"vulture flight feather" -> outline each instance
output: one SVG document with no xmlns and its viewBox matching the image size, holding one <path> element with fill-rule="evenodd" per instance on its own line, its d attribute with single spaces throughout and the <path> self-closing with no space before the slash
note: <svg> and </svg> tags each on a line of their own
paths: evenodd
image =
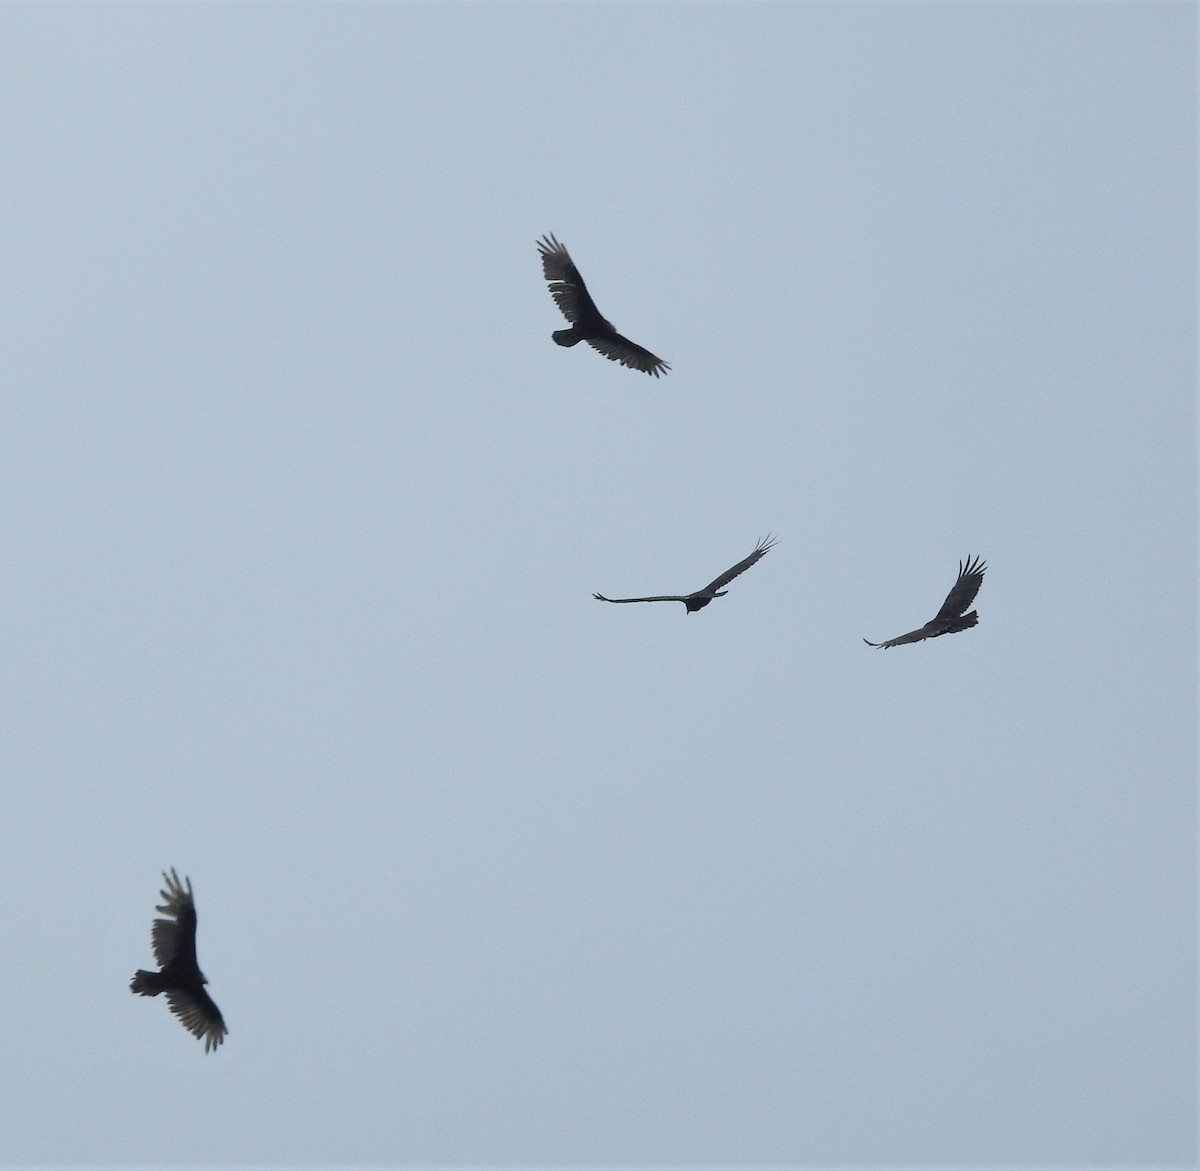
<svg viewBox="0 0 1200 1171">
<path fill-rule="evenodd" d="M 570 328 L 553 332 L 552 339 L 561 346 L 570 347 L 584 340 L 604 356 L 625 366 L 658 377 L 670 368 L 668 364 L 647 350 L 619 334 L 613 325 L 600 314 L 567 250 L 553 235 L 549 234 L 537 243 L 541 255 L 544 275 L 549 284 L 551 294 L 562 313 L 571 324 Z"/>
<path fill-rule="evenodd" d="M 688 595 L 677 595 L 613 599 L 597 593 L 592 596 L 598 600 L 614 603 L 676 601 L 684 603 L 688 614 L 697 611 L 708 605 L 715 597 L 724 596 L 728 591 L 723 588 L 764 556 L 777 542 L 769 536 L 759 541 L 752 553 L 735 565 L 720 575 L 705 587 Z"/>
<path fill-rule="evenodd" d="M 882 643 L 874 643 L 864 639 L 868 646 L 880 648 L 889 648 L 961 631 L 974 627 L 978 622 L 978 614 L 974 611 L 964 613 L 974 600 L 981 586 L 986 566 L 977 556 L 973 559 L 969 557 L 965 563 L 960 560 L 958 577 L 937 615 L 922 627 Z"/>
<path fill-rule="evenodd" d="M 191 1033 L 205 1042 L 205 1053 L 221 1044 L 227 1032 L 221 1013 L 203 986 L 208 982 L 198 966 L 195 945 L 197 919 L 190 880 L 186 880 L 186 888 L 181 885 L 174 867 L 169 873 L 162 872 L 166 888 L 161 893 L 164 903 L 155 908 L 168 917 L 155 919 L 152 926 L 152 947 L 160 972 L 138 970 L 130 983 L 131 992 L 146 996 L 156 996 L 165 991 L 170 1009 Z"/>
</svg>

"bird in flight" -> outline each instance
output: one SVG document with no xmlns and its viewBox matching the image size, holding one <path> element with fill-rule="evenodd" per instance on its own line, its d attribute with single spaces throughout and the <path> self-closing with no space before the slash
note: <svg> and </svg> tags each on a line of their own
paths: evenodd
<svg viewBox="0 0 1200 1171">
<path fill-rule="evenodd" d="M 969 557 L 965 563 L 960 560 L 958 577 L 937 615 L 922 627 L 882 643 L 874 643 L 864 639 L 869 647 L 888 648 L 921 641 L 925 639 L 962 631 L 978 624 L 977 612 L 964 613 L 974 600 L 981 586 L 986 566 L 977 556 L 973 559 Z"/>
<path fill-rule="evenodd" d="M 205 1042 L 205 1053 L 221 1044 L 227 1032 L 221 1013 L 204 988 L 207 980 L 198 966 L 195 945 L 197 919 L 190 880 L 183 887 L 173 867 L 169 873 L 162 872 L 166 888 L 161 893 L 164 903 L 155 908 L 168 917 L 155 919 L 152 926 L 152 947 L 160 972 L 138 970 L 130 983 L 131 992 L 146 996 L 156 996 L 165 991 L 170 1009 L 190 1032 Z"/>
<path fill-rule="evenodd" d="M 614 326 L 601 315 L 590 295 L 582 277 L 565 248 L 551 233 L 537 243 L 542 261 L 544 276 L 549 283 L 550 292 L 562 313 L 571 324 L 570 328 L 553 332 L 552 339 L 561 346 L 570 347 L 584 340 L 604 356 L 625 366 L 658 377 L 670 369 L 669 364 L 617 332 Z"/>
<path fill-rule="evenodd" d="M 728 591 L 722 588 L 762 558 L 774 545 L 777 541 L 769 536 L 759 541 L 752 553 L 735 565 L 720 575 L 705 587 L 688 595 L 678 595 L 612 599 L 598 593 L 593 594 L 593 598 L 613 603 L 676 601 L 684 603 L 688 614 L 697 611 L 708 605 L 716 597 L 724 596 Z"/>
</svg>

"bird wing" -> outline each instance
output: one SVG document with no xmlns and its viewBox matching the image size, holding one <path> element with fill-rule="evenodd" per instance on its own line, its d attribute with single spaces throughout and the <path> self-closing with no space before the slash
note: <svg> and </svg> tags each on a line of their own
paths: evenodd
<svg viewBox="0 0 1200 1171">
<path fill-rule="evenodd" d="M 874 643 L 864 638 L 864 642 L 873 647 L 886 649 L 897 646 L 921 641 L 931 636 L 933 623 L 882 643 Z"/>
<path fill-rule="evenodd" d="M 566 319 L 572 323 L 586 323 L 599 322 L 612 328 L 599 312 L 587 289 L 581 274 L 571 259 L 567 250 L 552 234 L 547 234 L 546 238 L 537 242 L 542 260 L 544 276 L 549 283 L 550 293 Z"/>
<path fill-rule="evenodd" d="M 674 601 L 685 602 L 686 598 L 682 596 L 662 596 L 616 599 L 609 598 L 598 593 L 594 593 L 593 597 L 598 600 L 615 603 L 649 602 L 666 601 Z"/>
<path fill-rule="evenodd" d="M 190 880 L 185 888 L 180 882 L 173 867 L 170 873 L 163 872 L 165 888 L 161 893 L 164 902 L 155 908 L 169 917 L 155 919 L 152 926 L 152 948 L 157 962 L 161 968 L 181 960 L 192 965 L 196 964 L 195 947 L 196 915 Z"/>
<path fill-rule="evenodd" d="M 943 622 L 959 617 L 965 613 L 974 600 L 981 586 L 986 566 L 979 557 L 968 557 L 965 563 L 960 560 L 959 574 L 955 584 L 947 596 L 933 623 Z"/>
<path fill-rule="evenodd" d="M 228 1031 L 218 1007 L 201 985 L 192 987 L 167 989 L 166 994 L 170 1009 L 193 1035 L 204 1040 L 206 1053 L 220 1045 Z"/>
<path fill-rule="evenodd" d="M 609 337 L 586 338 L 588 344 L 608 359 L 618 362 L 622 365 L 658 377 L 670 369 L 670 365 L 646 349 L 615 332 Z"/>
<path fill-rule="evenodd" d="M 765 539 L 760 540 L 751 554 L 713 580 L 707 587 L 697 592 L 698 594 L 713 593 L 729 583 L 753 565 L 773 547 L 777 541 L 768 535 Z"/>
</svg>

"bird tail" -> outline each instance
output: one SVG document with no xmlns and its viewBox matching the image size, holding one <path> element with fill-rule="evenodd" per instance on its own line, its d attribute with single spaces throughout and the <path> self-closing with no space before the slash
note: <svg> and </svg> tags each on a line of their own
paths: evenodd
<svg viewBox="0 0 1200 1171">
<path fill-rule="evenodd" d="M 573 326 L 570 328 L 552 332 L 552 339 L 559 345 L 565 347 L 572 347 L 583 339 Z"/>
<path fill-rule="evenodd" d="M 954 633 L 962 631 L 975 626 L 978 624 L 978 616 L 977 612 L 973 610 L 956 620 L 951 628 L 950 632 Z"/>
<path fill-rule="evenodd" d="M 130 986 L 131 992 L 146 996 L 157 996 L 163 989 L 160 973 L 143 970 L 138 970 L 132 980 Z"/>
</svg>

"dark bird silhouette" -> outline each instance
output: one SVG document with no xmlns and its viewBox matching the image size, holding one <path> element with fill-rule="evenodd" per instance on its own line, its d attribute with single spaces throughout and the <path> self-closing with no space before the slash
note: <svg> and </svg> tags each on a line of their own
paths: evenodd
<svg viewBox="0 0 1200 1171">
<path fill-rule="evenodd" d="M 138 970 L 130 983 L 131 992 L 146 996 L 155 996 L 165 991 L 170 1009 L 196 1037 L 205 1040 L 205 1052 L 220 1046 L 227 1032 L 221 1013 L 204 988 L 207 980 L 198 966 L 195 947 L 197 919 L 190 880 L 184 889 L 173 867 L 169 874 L 162 872 L 166 888 L 160 893 L 165 902 L 155 908 L 168 917 L 155 919 L 152 928 L 152 947 L 160 972 Z"/>
<path fill-rule="evenodd" d="M 570 347 L 584 340 L 604 356 L 625 366 L 658 377 L 670 369 L 669 365 L 644 348 L 624 337 L 599 312 L 587 289 L 582 277 L 565 247 L 550 233 L 538 243 L 545 278 L 549 283 L 550 292 L 566 319 L 572 323 L 570 328 L 553 332 L 552 339 L 561 346 Z"/>
<path fill-rule="evenodd" d="M 882 643 L 874 643 L 864 639 L 869 646 L 880 648 L 889 648 L 961 631 L 976 626 L 979 618 L 976 612 L 964 613 L 974 600 L 981 586 L 986 566 L 978 557 L 970 558 L 964 563 L 960 560 L 958 577 L 937 615 L 922 627 Z"/>
<path fill-rule="evenodd" d="M 688 595 L 678 595 L 613 599 L 597 593 L 592 596 L 597 599 L 613 603 L 676 601 L 684 603 L 688 614 L 706 607 L 715 597 L 724 596 L 728 591 L 723 588 L 763 557 L 777 542 L 769 536 L 757 544 L 753 552 L 744 559 L 720 575 L 705 587 Z"/>
</svg>

